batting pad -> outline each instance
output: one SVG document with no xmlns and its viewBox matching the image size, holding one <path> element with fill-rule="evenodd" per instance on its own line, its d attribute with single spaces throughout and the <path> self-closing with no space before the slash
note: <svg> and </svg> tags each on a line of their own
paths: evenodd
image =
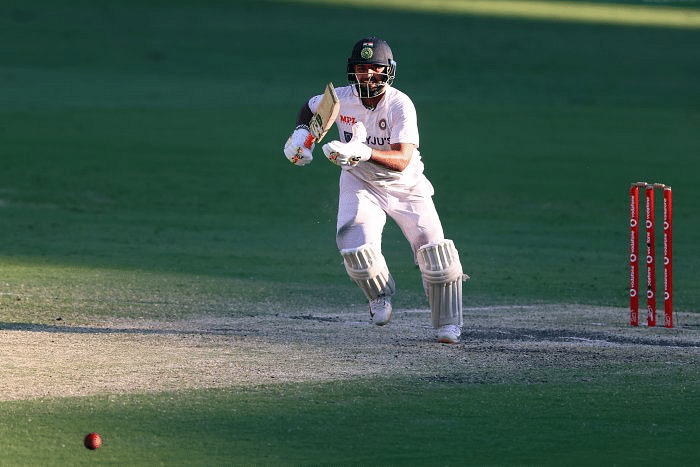
<svg viewBox="0 0 700 467">
<path fill-rule="evenodd" d="M 371 245 L 367 244 L 354 249 L 343 249 L 340 252 L 343 257 L 346 270 L 351 279 L 357 283 L 369 301 L 377 298 L 381 295 L 393 295 L 395 288 L 394 281 L 389 272 L 387 265 L 383 256 L 379 250 Z"/>
<path fill-rule="evenodd" d="M 436 328 L 451 324 L 462 326 L 463 322 L 462 309 L 462 282 L 468 278 L 463 272 L 457 251 L 452 240 L 445 240 L 437 243 L 425 245 L 417 250 L 417 261 L 422 274 L 423 281 L 431 308 L 432 325 Z"/>
</svg>

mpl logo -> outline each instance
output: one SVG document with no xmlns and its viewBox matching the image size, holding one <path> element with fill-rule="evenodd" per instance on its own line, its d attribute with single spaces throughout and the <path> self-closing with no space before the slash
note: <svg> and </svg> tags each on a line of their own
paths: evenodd
<svg viewBox="0 0 700 467">
<path fill-rule="evenodd" d="M 352 126 L 353 125 L 357 122 L 356 118 L 350 116 L 340 115 L 339 118 L 342 123 Z"/>
</svg>

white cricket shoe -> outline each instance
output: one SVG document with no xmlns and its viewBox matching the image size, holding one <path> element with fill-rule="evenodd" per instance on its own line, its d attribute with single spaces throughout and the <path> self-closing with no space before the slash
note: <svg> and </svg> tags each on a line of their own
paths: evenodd
<svg viewBox="0 0 700 467">
<path fill-rule="evenodd" d="M 386 325 L 391 320 L 392 314 L 391 296 L 387 295 L 382 295 L 375 299 L 369 301 L 369 305 L 370 311 L 370 315 L 374 324 L 380 326 Z"/>
<path fill-rule="evenodd" d="M 456 325 L 453 324 L 441 326 L 438 330 L 438 342 L 444 343 L 448 343 L 453 344 L 458 342 L 461 334 L 461 328 Z"/>
</svg>

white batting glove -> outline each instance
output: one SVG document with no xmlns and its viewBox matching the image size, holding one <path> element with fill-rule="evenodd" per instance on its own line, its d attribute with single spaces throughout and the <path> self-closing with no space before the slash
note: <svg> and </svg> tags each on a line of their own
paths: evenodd
<svg viewBox="0 0 700 467">
<path fill-rule="evenodd" d="M 352 129 L 353 135 L 351 139 L 348 143 L 342 143 L 336 140 L 326 144 L 322 148 L 324 153 L 329 160 L 339 166 L 347 165 L 354 166 L 360 162 L 369 160 L 372 153 L 372 148 L 366 145 L 367 131 L 362 122 L 358 122 L 353 125 Z"/>
<path fill-rule="evenodd" d="M 309 163 L 314 159 L 312 154 L 315 144 L 311 143 L 311 148 L 307 148 L 305 144 L 310 134 L 309 129 L 300 125 L 292 134 L 288 139 L 284 147 L 284 153 L 288 160 L 294 165 L 303 166 Z"/>
</svg>

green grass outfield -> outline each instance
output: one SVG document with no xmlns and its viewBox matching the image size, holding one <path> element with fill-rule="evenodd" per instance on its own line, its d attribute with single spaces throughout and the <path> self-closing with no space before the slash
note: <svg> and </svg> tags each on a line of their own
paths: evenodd
<svg viewBox="0 0 700 467">
<path fill-rule="evenodd" d="M 657 402 L 646 407 L 629 397 L 629 385 L 647 385 L 644 380 L 611 377 L 600 383 L 574 384 L 569 381 L 544 385 L 475 385 L 468 389 L 456 384 L 407 381 L 363 381 L 317 385 L 266 387 L 253 390 L 180 392 L 151 395 L 122 395 L 33 402 L 4 403 L 0 408 L 4 422 L 0 432 L 3 442 L 2 465 L 38 465 L 113 466 L 120 465 L 263 466 L 488 465 L 693 465 L 697 459 L 696 440 L 699 433 L 691 417 L 698 416 L 698 386 L 678 388 L 669 381 L 659 381 L 650 394 Z M 76 430 L 98 431 L 104 435 L 104 446 L 97 452 L 87 452 L 76 438 Z"/>
<path fill-rule="evenodd" d="M 674 301 L 678 312 L 700 312 L 700 194 L 697 190 L 700 116 L 700 30 L 693 25 L 699 8 L 694 2 L 620 2 L 613 11 L 640 6 L 665 18 L 683 16 L 692 24 L 658 23 L 639 27 L 607 20 L 535 19 L 355 6 L 347 3 L 184 1 L 0 1 L 0 167 L 0 331 L 54 325 L 57 317 L 73 325 L 128 317 L 173 320 L 199 315 L 234 316 L 325 305 L 338 310 L 364 300 L 347 278 L 334 242 L 338 171 L 318 151 L 311 167 L 291 167 L 281 152 L 300 104 L 328 81 L 344 85 L 345 60 L 354 41 L 368 33 L 386 37 L 398 62 L 396 86 L 413 97 L 419 116 L 422 152 L 448 238 L 454 239 L 471 279 L 466 286 L 465 306 L 568 304 L 617 307 L 624 326 L 628 292 L 628 191 L 631 181 L 664 182 L 674 187 Z M 0 465 L 178 465 L 185 457 L 194 465 L 407 465 L 428 465 L 447 448 L 443 465 L 646 465 L 695 465 L 699 384 L 691 372 L 666 372 L 641 364 L 622 373 L 603 369 L 587 383 L 553 370 L 543 385 L 466 384 L 368 378 L 339 383 L 274 385 L 242 391 L 211 390 L 109 395 L 0 402 Z M 400 232 L 390 223 L 385 234 L 385 254 L 397 282 L 396 308 L 426 308 L 419 277 Z M 94 430 L 108 433 L 104 449 L 90 454 L 80 447 L 81 434 Z M 381 420 L 391 420 L 390 449 L 377 444 L 367 430 L 382 430 Z M 661 396 L 644 411 L 644 393 Z M 612 443 L 610 434 L 623 432 L 626 442 Z M 172 298 L 180 306 L 158 306 Z"/>
</svg>

